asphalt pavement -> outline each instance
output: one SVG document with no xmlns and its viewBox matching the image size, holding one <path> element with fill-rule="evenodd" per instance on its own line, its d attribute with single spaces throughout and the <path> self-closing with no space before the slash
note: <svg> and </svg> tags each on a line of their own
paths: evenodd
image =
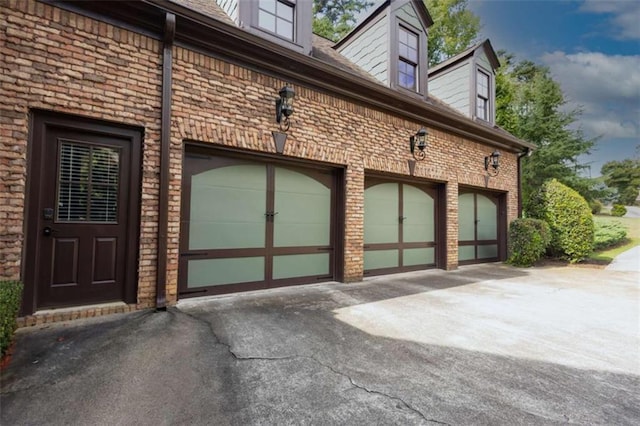
<svg viewBox="0 0 640 426">
<path fill-rule="evenodd" d="M 1 377 L 0 423 L 4 425 L 175 425 L 339 425 L 364 424 L 397 425 L 437 424 L 460 425 L 578 424 L 635 425 L 640 422 L 640 292 L 637 273 L 573 267 L 514 268 L 499 264 L 464 266 L 455 271 L 423 271 L 372 278 L 356 284 L 329 283 L 182 301 L 166 312 L 145 311 L 19 330 L 15 358 Z"/>
</svg>

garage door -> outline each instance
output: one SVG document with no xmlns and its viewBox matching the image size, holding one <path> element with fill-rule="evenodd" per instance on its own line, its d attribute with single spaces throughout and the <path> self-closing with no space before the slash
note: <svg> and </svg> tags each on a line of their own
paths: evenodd
<svg viewBox="0 0 640 426">
<path fill-rule="evenodd" d="M 364 197 L 364 274 L 379 274 L 421 269 L 436 266 L 436 189 L 407 183 L 389 182 L 367 180 Z"/>
<path fill-rule="evenodd" d="M 460 264 L 499 261 L 503 250 L 502 236 L 503 232 L 500 225 L 501 201 L 500 195 L 485 193 L 468 192 L 460 194 L 458 199 L 459 215 L 458 255 Z"/>
<path fill-rule="evenodd" d="M 261 163 L 232 158 L 186 153 L 184 167 L 179 290 L 182 296 L 224 293 L 330 280 L 335 278 L 334 226 L 335 196 L 335 171 L 329 170 L 296 168 L 269 163 Z"/>
</svg>

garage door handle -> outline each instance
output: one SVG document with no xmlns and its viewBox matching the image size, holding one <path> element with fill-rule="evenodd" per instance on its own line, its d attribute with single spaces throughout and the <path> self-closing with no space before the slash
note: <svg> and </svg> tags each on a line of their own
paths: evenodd
<svg viewBox="0 0 640 426">
<path fill-rule="evenodd" d="M 274 217 L 274 216 L 278 214 L 278 212 L 266 212 L 265 215 L 267 218 L 268 220 L 270 217 L 272 221 Z"/>
</svg>

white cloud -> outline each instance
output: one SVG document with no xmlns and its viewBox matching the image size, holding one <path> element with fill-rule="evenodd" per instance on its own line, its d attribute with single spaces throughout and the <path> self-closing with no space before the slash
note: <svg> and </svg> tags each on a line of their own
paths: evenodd
<svg viewBox="0 0 640 426">
<path fill-rule="evenodd" d="M 640 2 L 633 0 L 585 0 L 580 7 L 580 11 L 588 13 L 605 14 L 611 15 L 610 24 L 616 37 L 621 39 L 632 40 L 640 39 Z"/>
<path fill-rule="evenodd" d="M 560 84 L 571 107 L 580 107 L 584 110 L 579 123 L 588 136 L 597 136 L 627 138 L 638 138 L 640 134 L 640 56 L 608 55 L 595 52 L 585 52 L 573 54 L 557 51 L 543 55 L 542 60 L 550 69 L 554 77 Z"/>
</svg>

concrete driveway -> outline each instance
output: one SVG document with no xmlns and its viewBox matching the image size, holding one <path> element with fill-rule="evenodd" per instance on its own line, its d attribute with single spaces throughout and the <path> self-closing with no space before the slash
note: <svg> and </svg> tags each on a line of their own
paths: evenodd
<svg viewBox="0 0 640 426">
<path fill-rule="evenodd" d="M 37 424 L 127 425 L 134 424 L 286 425 L 391 424 L 509 425 L 526 424 L 638 424 L 640 417 L 640 298 L 638 273 L 579 268 L 518 269 L 496 264 L 465 266 L 454 272 L 426 271 L 370 279 L 358 284 L 327 284 L 185 301 L 165 313 L 141 312 L 19 331 L 17 352 L 9 369 L 2 376 L 1 424 Z"/>
</svg>

